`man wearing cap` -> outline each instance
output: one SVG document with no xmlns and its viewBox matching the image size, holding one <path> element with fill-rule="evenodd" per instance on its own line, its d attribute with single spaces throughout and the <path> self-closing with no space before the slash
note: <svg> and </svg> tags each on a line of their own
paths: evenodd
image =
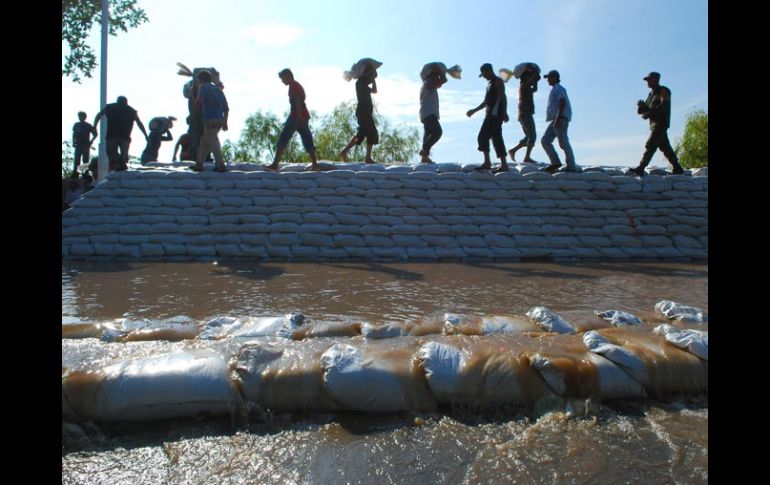
<svg viewBox="0 0 770 485">
<path fill-rule="evenodd" d="M 666 87 L 659 84 L 660 74 L 656 72 L 651 72 L 644 78 L 650 89 L 650 93 L 645 101 L 638 101 L 638 113 L 645 119 L 649 119 L 651 133 L 645 145 L 645 151 L 638 167 L 630 169 L 627 174 L 633 176 L 644 176 L 645 168 L 649 163 L 657 149 L 661 150 L 671 165 L 673 174 L 680 174 L 684 172 L 670 143 L 667 133 L 670 123 L 671 99 L 671 91 Z"/>
<path fill-rule="evenodd" d="M 506 159 L 506 151 L 502 133 L 502 123 L 508 122 L 507 107 L 507 101 L 504 83 L 502 79 L 494 74 L 493 68 L 490 63 L 485 63 L 480 68 L 480 77 L 484 77 L 488 82 L 486 94 L 483 102 L 475 108 L 467 111 L 466 115 L 470 117 L 482 108 L 486 108 L 486 114 L 478 135 L 478 150 L 484 153 L 484 163 L 475 170 L 486 170 L 491 168 L 489 141 L 491 139 L 497 156 L 501 162 L 500 166 L 492 172 L 505 172 L 509 170 Z"/>
<path fill-rule="evenodd" d="M 225 96 L 222 90 L 212 82 L 211 72 L 202 69 L 196 77 L 200 83 L 195 101 L 201 108 L 203 117 L 203 134 L 198 145 L 196 155 L 196 163 L 189 169 L 199 172 L 203 170 L 203 163 L 209 153 L 213 153 L 215 161 L 215 171 L 226 172 L 218 134 L 220 130 L 228 131 L 228 123 L 229 107 Z"/>
<path fill-rule="evenodd" d="M 553 144 L 554 138 L 558 138 L 560 148 L 565 152 L 566 171 L 576 172 L 577 168 L 575 164 L 574 154 L 568 138 L 568 127 L 571 120 L 571 105 L 566 90 L 560 83 L 560 74 L 555 70 L 551 70 L 544 76 L 547 80 L 552 89 L 549 95 L 546 117 L 546 121 L 551 123 L 546 130 L 541 140 L 542 145 L 550 160 L 550 165 L 542 170 L 551 174 L 562 166 Z"/>
<path fill-rule="evenodd" d="M 279 166 L 283 154 L 295 132 L 299 132 L 303 146 L 309 155 L 312 163 L 310 170 L 316 171 L 318 168 L 315 150 L 312 135 L 309 128 L 309 121 L 310 115 L 305 103 L 305 93 L 303 88 L 294 78 L 293 73 L 287 68 L 282 70 L 278 73 L 279 77 L 284 84 L 289 86 L 288 94 L 290 103 L 290 112 L 279 138 L 273 163 L 264 168 L 268 170 L 277 170 Z"/>
<path fill-rule="evenodd" d="M 128 169 L 128 152 L 131 141 L 131 134 L 135 121 L 147 141 L 148 135 L 144 126 L 139 118 L 136 110 L 128 105 L 126 96 L 118 96 L 116 103 L 107 104 L 96 116 L 94 120 L 94 126 L 97 126 L 102 116 L 106 116 L 107 120 L 106 149 L 110 170 L 122 171 Z"/>
</svg>

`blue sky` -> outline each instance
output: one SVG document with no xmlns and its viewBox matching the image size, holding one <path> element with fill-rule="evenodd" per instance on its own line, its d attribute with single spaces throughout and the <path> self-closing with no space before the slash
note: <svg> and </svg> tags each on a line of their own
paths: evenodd
<svg viewBox="0 0 770 485">
<path fill-rule="evenodd" d="M 308 108 L 323 116 L 341 102 L 355 99 L 354 83 L 343 81 L 342 72 L 363 56 L 383 61 L 378 80 L 379 93 L 373 96 L 378 108 L 392 122 L 423 128 L 418 119 L 420 79 L 419 72 L 424 63 L 436 61 L 463 66 L 462 80 L 451 79 L 439 90 L 443 136 L 431 153 L 436 162 L 474 163 L 483 160 L 475 141 L 484 113 L 467 118 L 465 112 L 482 102 L 486 82 L 478 76 L 480 64 L 490 61 L 496 70 L 530 60 L 545 70 L 558 69 L 574 109 L 570 137 L 578 164 L 629 166 L 638 164 L 649 127 L 636 113 L 636 100 L 644 98 L 649 90 L 642 78 L 652 69 L 662 74 L 661 83 L 672 89 L 672 122 L 669 133 L 672 143 L 682 135 L 687 114 L 696 109 L 708 110 L 708 0 L 562 0 L 522 1 L 390 0 L 382 2 L 298 0 L 139 0 L 139 5 L 148 13 L 149 22 L 109 40 L 107 101 L 124 94 L 146 125 L 154 116 L 173 115 L 180 119 L 172 130 L 175 140 L 186 131 L 187 104 L 181 89 L 187 78 L 177 75 L 176 61 L 191 67 L 215 66 L 220 72 L 230 106 L 230 130 L 220 135 L 220 139 L 238 140 L 246 117 L 259 109 L 282 115 L 288 107 L 287 89 L 276 75 L 281 68 L 290 67 L 306 91 Z M 68 140 L 79 110 L 86 111 L 91 122 L 99 109 L 99 68 L 92 78 L 78 84 L 62 77 L 62 140 Z M 514 146 L 523 135 L 516 118 L 517 82 L 514 78 L 506 85 L 512 121 L 502 126 L 507 149 Z M 537 138 L 546 130 L 545 111 L 549 87 L 543 79 L 535 96 Z M 130 154 L 139 156 L 145 145 L 137 128 Z M 175 142 L 163 142 L 159 160 L 170 160 Z M 548 160 L 538 142 L 531 155 L 538 161 Z M 99 31 L 95 27 L 90 42 L 99 57 Z M 656 154 L 651 165 L 668 165 L 660 153 Z"/>
</svg>

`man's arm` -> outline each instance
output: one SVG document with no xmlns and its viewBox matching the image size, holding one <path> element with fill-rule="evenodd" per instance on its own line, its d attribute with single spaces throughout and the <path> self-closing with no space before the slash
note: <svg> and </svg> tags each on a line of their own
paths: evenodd
<svg viewBox="0 0 770 485">
<path fill-rule="evenodd" d="M 223 102 L 224 100 L 223 115 L 224 113 L 222 130 L 227 132 L 228 128 L 229 106 L 227 102 L 227 100 L 224 94 L 222 92 Z"/>
<path fill-rule="evenodd" d="M 95 116 L 94 120 L 93 129 L 93 133 L 94 137 L 91 141 L 93 142 L 96 138 L 98 135 L 97 127 L 100 120 L 101 120 L 102 116 L 104 116 L 106 107 L 102 110 Z"/>
<path fill-rule="evenodd" d="M 144 134 L 145 140 L 149 139 L 148 138 L 148 135 L 145 128 L 143 124 L 138 116 L 138 113 L 135 112 L 134 117 L 135 120 L 142 133 Z"/>
<path fill-rule="evenodd" d="M 172 161 L 176 161 L 177 159 L 177 154 L 180 148 L 181 144 L 181 137 L 180 140 L 178 140 L 175 146 L 173 154 Z"/>
<path fill-rule="evenodd" d="M 376 80 L 373 79 L 371 85 L 372 85 L 371 89 L 371 93 L 377 93 L 377 89 Z"/>
<path fill-rule="evenodd" d="M 560 123 L 561 115 L 564 109 L 566 102 L 565 104 L 565 99 L 566 98 L 562 97 L 559 102 L 559 106 L 556 115 L 554 122 L 555 127 L 559 127 Z"/>
<path fill-rule="evenodd" d="M 173 137 L 170 131 L 170 130 L 167 129 L 165 133 L 161 136 L 161 140 L 164 141 L 169 141 L 173 140 Z"/>
</svg>

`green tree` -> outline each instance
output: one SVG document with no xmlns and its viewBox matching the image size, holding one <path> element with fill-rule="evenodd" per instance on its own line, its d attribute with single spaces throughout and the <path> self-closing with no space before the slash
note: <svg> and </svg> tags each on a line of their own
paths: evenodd
<svg viewBox="0 0 770 485">
<path fill-rule="evenodd" d="M 62 158 L 61 163 L 62 179 L 67 178 L 72 175 L 72 171 L 74 155 L 73 148 L 71 141 L 62 141 Z"/>
<path fill-rule="evenodd" d="M 708 166 L 708 114 L 702 110 L 698 110 L 688 114 L 683 137 L 677 142 L 675 150 L 679 158 L 681 165 L 687 168 L 695 168 Z"/>
<path fill-rule="evenodd" d="M 228 140 L 223 145 L 223 156 L 228 161 L 272 163 L 275 155 L 275 151 L 284 123 L 278 116 L 270 112 L 259 111 L 248 116 L 245 122 L 245 127 L 237 143 L 233 143 Z M 292 137 L 284 155 L 284 160 L 291 161 L 298 159 L 301 154 L 299 145 L 295 137 Z"/>
<path fill-rule="evenodd" d="M 90 78 L 92 72 L 96 66 L 96 56 L 92 48 L 85 43 L 93 26 L 101 24 L 101 0 L 62 0 L 62 40 L 70 52 L 65 56 L 61 75 L 71 77 L 73 81 L 79 83 L 81 79 L 80 75 Z M 109 0 L 109 35 L 117 35 L 118 31 L 127 32 L 129 28 L 134 28 L 149 20 L 145 11 L 136 5 L 138 0 Z"/>
</svg>

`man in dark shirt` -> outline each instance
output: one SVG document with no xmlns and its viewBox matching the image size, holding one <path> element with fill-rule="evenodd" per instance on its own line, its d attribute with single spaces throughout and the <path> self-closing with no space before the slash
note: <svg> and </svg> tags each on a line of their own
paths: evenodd
<svg viewBox="0 0 770 485">
<path fill-rule="evenodd" d="M 91 124 L 85 121 L 87 117 L 86 113 L 81 111 L 77 113 L 79 121 L 73 125 L 73 137 L 72 139 L 74 151 L 74 165 L 72 175 L 73 179 L 78 177 L 78 166 L 82 163 L 87 166 L 89 160 L 91 144 L 97 136 L 97 132 Z"/>
<path fill-rule="evenodd" d="M 627 174 L 633 176 L 644 176 L 645 168 L 651 160 L 656 150 L 660 149 L 671 165 L 673 174 L 680 174 L 684 172 L 670 143 L 667 133 L 670 123 L 671 99 L 671 91 L 666 87 L 659 84 L 660 74 L 656 72 L 651 72 L 643 79 L 647 82 L 650 92 L 646 100 L 637 102 L 638 112 L 644 119 L 648 119 L 650 124 L 650 135 L 645 145 L 645 151 L 638 167 L 630 169 Z"/>
<path fill-rule="evenodd" d="M 376 163 L 372 158 L 371 154 L 374 145 L 379 143 L 379 134 L 374 122 L 373 111 L 372 93 L 377 93 L 376 79 L 377 75 L 376 68 L 370 64 L 364 73 L 356 82 L 356 92 L 358 101 L 356 111 L 356 116 L 358 124 L 358 129 L 356 134 L 342 151 L 338 157 L 343 161 L 347 161 L 347 156 L 348 152 L 353 145 L 360 145 L 365 138 L 367 143 L 365 163 L 371 164 Z"/>
<path fill-rule="evenodd" d="M 102 111 L 97 114 L 93 123 L 97 126 L 102 116 L 106 116 L 107 120 L 106 150 L 110 165 L 110 170 L 115 170 L 119 171 L 127 169 L 128 153 L 131 140 L 130 136 L 135 121 L 143 133 L 146 141 L 148 140 L 148 136 L 144 126 L 139 118 L 136 110 L 127 104 L 127 98 L 123 96 L 119 96 L 116 103 L 107 104 Z"/>
<path fill-rule="evenodd" d="M 484 77 L 488 82 L 486 95 L 484 101 L 477 107 L 468 111 L 466 115 L 470 117 L 476 112 L 484 108 L 486 115 L 478 135 L 478 150 L 484 153 L 484 162 L 476 170 L 486 170 L 491 168 L 489 140 L 491 139 L 497 156 L 502 163 L 493 172 L 505 172 L 509 170 L 506 159 L 506 150 L 502 135 L 502 123 L 508 122 L 507 107 L 507 101 L 504 83 L 502 79 L 494 74 L 492 64 L 486 63 L 480 67 L 480 77 Z"/>
</svg>

